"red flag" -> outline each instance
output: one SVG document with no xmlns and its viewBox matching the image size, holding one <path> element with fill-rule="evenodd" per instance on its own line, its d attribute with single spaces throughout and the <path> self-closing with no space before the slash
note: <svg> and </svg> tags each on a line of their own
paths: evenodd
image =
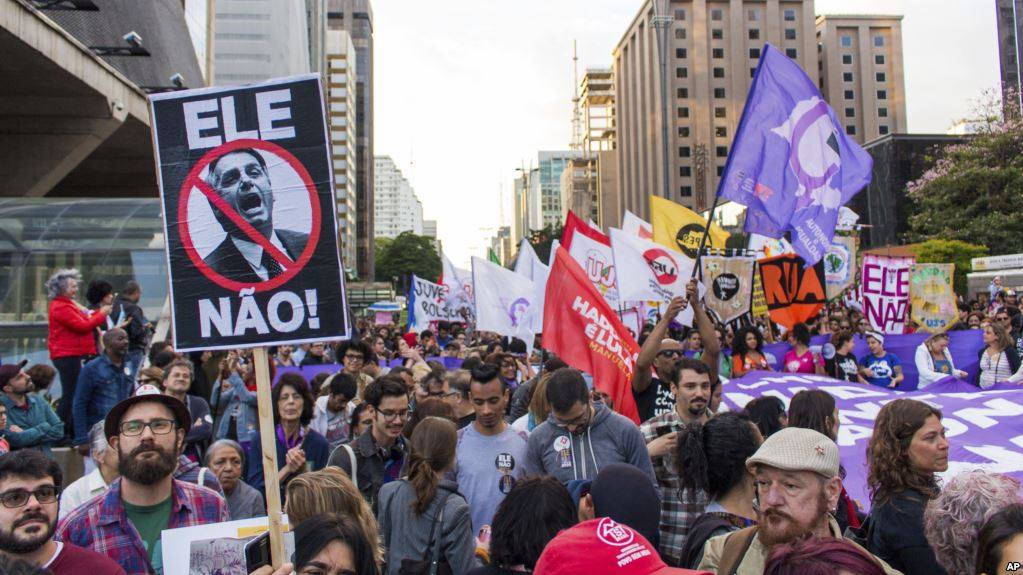
<svg viewBox="0 0 1023 575">
<path fill-rule="evenodd" d="M 546 288 L 544 311 L 544 325 L 558 328 L 543 330 L 542 347 L 555 353 L 569 365 L 593 375 L 594 388 L 609 395 L 613 402 L 615 410 L 639 424 L 639 414 L 632 394 L 631 383 L 639 348 L 630 333 L 594 286 L 578 263 L 572 258 L 566 249 L 557 249 Z"/>
<path fill-rule="evenodd" d="M 580 218 L 570 210 L 567 215 L 562 234 L 561 243 L 566 249 L 571 249 L 573 237 L 577 233 L 584 235 L 599 243 L 610 246 L 610 238 L 599 230 L 592 227 Z"/>
</svg>

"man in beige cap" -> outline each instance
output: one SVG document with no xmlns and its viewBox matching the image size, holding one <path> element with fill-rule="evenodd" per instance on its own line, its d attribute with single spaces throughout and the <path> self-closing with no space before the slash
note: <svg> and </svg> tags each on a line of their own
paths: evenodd
<svg viewBox="0 0 1023 575">
<path fill-rule="evenodd" d="M 699 569 L 713 571 L 721 575 L 761 575 L 767 558 L 773 546 L 789 543 L 806 535 L 839 538 L 843 536 L 833 516 L 842 488 L 839 467 L 838 447 L 831 439 L 813 429 L 785 428 L 769 437 L 746 463 L 748 469 L 755 477 L 756 493 L 755 508 L 757 512 L 758 525 L 707 540 Z M 889 575 L 900 574 L 878 558 L 874 558 Z M 873 558 L 867 551 L 862 552 Z"/>
</svg>

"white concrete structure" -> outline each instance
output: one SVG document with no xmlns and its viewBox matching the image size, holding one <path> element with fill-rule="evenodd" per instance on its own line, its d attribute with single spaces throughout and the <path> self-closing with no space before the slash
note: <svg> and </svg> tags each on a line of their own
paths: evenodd
<svg viewBox="0 0 1023 575">
<path fill-rule="evenodd" d="M 271 2 L 254 2 L 250 0 L 216 0 L 214 85 L 232 85 L 252 83 L 283 76 L 310 72 L 310 62 L 307 17 L 307 8 L 304 0 L 275 0 Z"/>
<path fill-rule="evenodd" d="M 355 49 L 350 35 L 345 30 L 328 30 L 326 34 L 326 68 L 324 84 L 327 97 L 328 119 L 331 137 L 331 148 L 336 200 L 338 227 L 338 239 L 345 267 L 352 270 L 357 268 L 356 229 L 357 200 L 356 195 L 356 154 L 355 150 L 356 132 L 356 68 Z"/>
<path fill-rule="evenodd" d="M 374 164 L 375 178 L 374 187 L 374 229 L 376 238 L 393 238 L 405 231 L 411 231 L 419 236 L 424 233 L 422 204 L 415 194 L 414 190 L 390 156 L 376 156 Z"/>
</svg>

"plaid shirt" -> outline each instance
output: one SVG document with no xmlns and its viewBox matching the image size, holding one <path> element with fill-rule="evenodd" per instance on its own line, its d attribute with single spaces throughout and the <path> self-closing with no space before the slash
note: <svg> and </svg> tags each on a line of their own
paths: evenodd
<svg viewBox="0 0 1023 575">
<path fill-rule="evenodd" d="M 140 536 L 128 519 L 121 498 L 121 479 L 116 479 L 105 493 L 98 495 L 70 513 L 59 525 L 55 535 L 56 539 L 90 549 L 119 563 L 128 575 L 150 575 L 155 574 Z M 209 489 L 177 480 L 172 480 L 172 506 L 168 529 L 227 521 L 229 517 L 226 502 Z"/>
<path fill-rule="evenodd" d="M 686 537 L 691 526 L 703 512 L 708 502 L 706 494 L 700 491 L 694 503 L 684 502 L 680 497 L 680 482 L 677 472 L 677 458 L 673 452 L 661 457 L 652 459 L 655 475 L 660 488 L 662 501 L 659 530 L 659 551 L 664 561 L 671 566 L 679 566 Z M 680 431 L 684 425 L 675 410 L 647 420 L 640 428 L 647 444 L 660 436 Z"/>
</svg>

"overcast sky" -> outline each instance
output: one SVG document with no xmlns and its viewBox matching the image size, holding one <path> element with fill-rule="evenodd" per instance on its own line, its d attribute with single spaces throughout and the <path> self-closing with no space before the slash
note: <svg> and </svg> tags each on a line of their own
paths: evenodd
<svg viewBox="0 0 1023 575">
<path fill-rule="evenodd" d="M 511 224 L 510 199 L 517 167 L 536 161 L 536 151 L 567 149 L 571 133 L 572 43 L 577 41 L 580 73 L 587 67 L 611 67 L 611 53 L 642 4 L 641 0 L 447 0 L 438 3 L 413 0 L 381 0 L 373 3 L 375 38 L 375 154 L 392 156 L 423 201 L 425 219 L 436 219 L 445 250 L 456 264 L 467 267 L 470 255 L 485 255 L 485 243 L 500 223 Z M 983 90 L 996 87 L 999 81 L 994 0 L 816 0 L 817 14 L 864 13 L 902 15 L 909 132 L 943 134 L 956 119 L 967 116 Z"/>
</svg>

